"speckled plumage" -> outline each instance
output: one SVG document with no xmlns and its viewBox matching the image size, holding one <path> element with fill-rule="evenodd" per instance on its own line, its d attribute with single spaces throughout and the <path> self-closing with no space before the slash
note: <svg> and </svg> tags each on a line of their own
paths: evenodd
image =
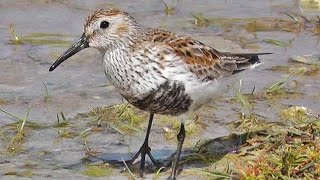
<svg viewBox="0 0 320 180">
<path fill-rule="evenodd" d="M 111 10 L 99 10 L 92 14 L 87 20 L 85 27 L 85 33 L 93 29 L 95 22 L 105 19 L 109 21 L 116 21 L 113 28 L 111 23 L 110 27 L 112 32 L 111 37 L 120 35 L 109 43 L 101 44 L 96 48 L 101 50 L 104 55 L 104 66 L 107 77 L 130 103 L 141 109 L 151 113 L 171 115 L 179 115 L 196 109 L 207 102 L 219 92 L 220 80 L 237 72 L 250 68 L 252 64 L 258 63 L 258 59 L 256 55 L 244 54 L 232 55 L 234 54 L 220 52 L 211 47 L 189 37 L 181 36 L 175 34 L 171 32 L 157 29 L 145 28 L 138 23 L 127 13 L 115 9 Z M 128 27 L 127 33 L 123 31 L 118 32 L 119 27 Z"/>
<path fill-rule="evenodd" d="M 151 150 L 148 145 L 148 139 L 154 114 L 160 114 L 177 116 L 182 117 L 186 114 L 196 110 L 224 91 L 226 87 L 238 72 L 248 69 L 259 63 L 258 54 L 234 54 L 226 52 L 220 52 L 209 46 L 189 37 L 177 35 L 171 32 L 162 30 L 147 28 L 143 27 L 128 14 L 117 9 L 100 9 L 89 16 L 86 21 L 84 27 L 84 32 L 80 40 L 73 45 L 64 53 L 59 57 L 49 70 L 53 71 L 57 66 L 70 57 L 85 48 L 92 47 L 100 50 L 103 56 L 103 66 L 107 77 L 125 99 L 135 106 L 150 113 L 149 123 L 145 140 L 139 151 L 133 158 L 131 164 L 141 153 L 141 158 L 140 175 L 143 175 L 145 160 L 145 156 L 148 155 L 154 164 L 158 164 L 151 154 Z M 171 176 L 174 180 L 176 176 L 178 162 L 185 135 L 184 123 L 182 121 L 179 134 L 177 135 L 178 143 L 176 157 L 173 163 Z"/>
</svg>

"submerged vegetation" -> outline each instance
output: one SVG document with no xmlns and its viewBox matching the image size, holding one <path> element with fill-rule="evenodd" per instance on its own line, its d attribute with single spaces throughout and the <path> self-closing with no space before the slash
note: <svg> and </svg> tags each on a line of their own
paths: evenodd
<svg viewBox="0 0 320 180">
<path fill-rule="evenodd" d="M 313 17 L 306 17 L 303 12 L 299 13 L 295 12 L 285 11 L 278 17 L 270 17 L 248 18 L 211 17 L 207 17 L 202 13 L 192 13 L 191 15 L 193 19 L 192 23 L 199 27 L 215 26 L 222 29 L 224 33 L 224 38 L 229 40 L 236 41 L 244 48 L 260 49 L 259 43 L 261 42 L 285 48 L 290 47 L 292 42 L 294 41 L 295 37 L 287 41 L 285 41 L 271 37 L 260 40 L 257 37 L 257 33 L 262 32 L 277 32 L 275 31 L 290 33 L 298 35 L 303 32 L 308 32 L 318 37 L 320 30 L 319 16 Z M 307 1 L 318 6 L 319 2 L 307 0 L 301 4 L 307 3 Z M 236 32 L 245 30 L 247 34 L 241 33 L 235 33 L 235 29 L 238 29 Z M 254 35 L 253 37 L 249 35 L 248 34 Z"/>
<path fill-rule="evenodd" d="M 163 4 L 165 8 L 164 11 L 167 16 L 169 15 L 173 15 L 175 10 L 175 7 L 174 6 L 175 0 L 172 0 L 172 1 L 171 5 L 168 5 L 164 0 L 160 0 Z"/>
<path fill-rule="evenodd" d="M 70 45 L 70 41 L 66 41 L 65 39 L 67 38 L 71 38 L 73 36 L 61 34 L 47 33 L 33 33 L 28 35 L 20 36 L 17 35 L 14 25 L 11 23 L 9 27 L 9 32 L 11 33 L 12 37 L 12 38 L 9 42 L 9 44 L 14 45 L 30 44 L 33 45 L 52 45 L 61 47 L 62 46 L 68 46 Z"/>
<path fill-rule="evenodd" d="M 292 107 L 283 110 L 281 114 L 282 120 L 277 123 L 266 123 L 260 120 L 250 121 L 244 121 L 237 127 L 237 131 L 248 132 L 248 130 L 259 130 L 250 134 L 245 143 L 239 150 L 238 154 L 231 154 L 226 156 L 234 168 L 234 173 L 242 179 L 261 178 L 265 179 L 294 178 L 308 178 L 315 179 L 319 178 L 320 174 L 320 119 L 307 113 L 305 108 L 301 107 Z"/>
<path fill-rule="evenodd" d="M 86 166 L 84 170 L 83 169 L 82 174 L 87 175 L 85 176 L 95 177 L 99 177 L 110 176 L 112 173 L 112 171 L 108 165 L 104 164 L 102 165 L 94 165 Z"/>
<path fill-rule="evenodd" d="M 21 151 L 22 149 L 22 148 L 21 144 L 23 143 L 26 133 L 26 126 L 30 110 L 31 110 L 31 107 L 29 107 L 29 108 L 25 114 L 26 115 L 22 118 L 15 115 L 5 110 L 1 109 L 0 110 L 2 112 L 12 117 L 17 119 L 18 121 L 15 125 L 16 127 L 12 129 L 15 135 L 9 140 L 7 145 L 6 146 L 7 150 L 13 154 L 15 154 Z M 6 138 L 7 135 L 6 132 L 2 132 L 1 134 L 2 138 Z"/>
<path fill-rule="evenodd" d="M 198 156 L 190 155 L 199 161 L 206 164 L 204 168 L 192 168 L 187 170 L 186 174 L 197 174 L 203 177 L 218 179 L 292 179 L 316 179 L 320 178 L 320 116 L 301 106 L 292 106 L 279 111 L 279 119 L 274 122 L 269 122 L 265 119 L 254 114 L 250 114 L 245 116 L 242 115 L 238 121 L 229 123 L 230 131 L 236 133 L 224 138 L 219 138 L 210 140 L 204 143 L 199 143 L 196 152 L 203 155 Z M 230 140 L 235 148 L 233 151 L 226 152 L 225 149 L 221 151 L 221 147 L 226 147 L 230 146 Z M 242 102 L 240 106 L 247 106 Z M 243 95 L 242 97 L 249 96 Z"/>
</svg>

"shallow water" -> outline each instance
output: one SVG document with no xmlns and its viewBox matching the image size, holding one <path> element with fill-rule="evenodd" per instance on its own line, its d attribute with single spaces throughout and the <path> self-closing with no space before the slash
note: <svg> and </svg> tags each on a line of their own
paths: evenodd
<svg viewBox="0 0 320 180">
<path fill-rule="evenodd" d="M 18 116 L 23 117 L 31 105 L 28 121 L 39 123 L 43 125 L 53 125 L 57 123 L 57 115 L 62 111 L 67 118 L 71 118 L 72 127 L 80 132 L 88 128 L 89 119 L 73 118 L 78 112 L 89 112 L 91 108 L 113 105 L 122 102 L 120 95 L 107 81 L 101 67 L 101 55 L 95 49 L 87 49 L 61 65 L 53 72 L 48 73 L 48 68 L 65 49 L 82 34 L 83 23 L 87 15 L 95 9 L 109 7 L 118 7 L 127 11 L 145 26 L 166 29 L 182 34 L 188 35 L 203 41 L 221 51 L 252 52 L 271 52 L 275 54 L 261 57 L 264 64 L 249 73 L 243 80 L 243 92 L 249 93 L 255 85 L 257 93 L 284 77 L 285 73 L 281 72 L 274 72 L 267 69 L 277 65 L 292 66 L 288 61 L 290 56 L 317 53 L 319 49 L 318 37 L 306 31 L 298 34 L 280 31 L 258 32 L 254 35 L 237 28 L 227 32 L 221 26 L 213 24 L 206 27 L 198 27 L 192 23 L 193 19 L 190 13 L 201 13 L 206 17 L 251 18 L 268 17 L 290 19 L 282 12 L 301 12 L 295 2 L 287 0 L 274 1 L 270 0 L 261 1 L 251 0 L 232 1 L 210 0 L 197 1 L 185 0 L 175 2 L 175 10 L 173 15 L 166 16 L 161 1 L 112 1 L 95 0 L 91 1 L 65 1 L 37 0 L 17 1 L 1 0 L 0 5 L 0 56 L 0 108 Z M 78 171 L 63 168 L 78 163 L 86 155 L 81 138 L 60 138 L 55 128 L 44 128 L 30 131 L 25 138 L 22 152 L 7 156 L 5 138 L 0 138 L 0 177 L 9 172 L 23 172 L 31 168 L 34 178 L 52 177 L 57 178 L 77 178 L 84 179 L 89 178 Z M 259 101 L 254 108 L 254 112 L 272 121 L 277 119 L 277 109 L 281 106 L 301 105 L 318 112 L 319 92 L 320 86 L 318 75 L 314 76 L 294 76 L 290 78 L 297 80 L 299 84 L 297 91 L 303 95 L 297 98 L 282 99 L 279 105 L 271 105 L 263 101 Z M 235 92 L 231 91 L 225 95 L 225 99 L 214 103 L 218 110 L 208 111 L 204 120 L 208 126 L 199 136 L 189 138 L 189 145 L 204 137 L 213 138 L 224 136 L 230 133 L 224 123 L 237 120 L 237 112 L 233 108 L 239 109 L 237 105 L 227 102 Z M 96 134 L 91 134 L 88 138 L 90 147 L 104 153 L 110 152 L 121 153 L 135 152 L 139 147 L 144 135 L 143 131 L 135 134 L 123 136 L 107 128 Z M 175 140 L 165 141 L 164 137 L 152 138 L 152 136 L 162 132 L 162 127 L 156 122 L 151 135 L 150 146 L 156 150 L 164 149 L 164 152 L 173 152 L 175 147 Z M 14 26 L 15 32 L 20 37 L 42 33 L 55 35 L 43 37 L 47 41 L 41 42 L 29 41 L 22 44 L 12 44 L 12 36 L 8 29 L 11 22 Z M 242 49 L 239 42 L 223 39 L 227 35 L 236 37 L 240 36 L 257 41 L 258 49 Z M 0 112 L 0 127 L 4 127 L 17 121 L 17 119 Z M 279 40 L 286 42 L 291 41 L 291 46 L 285 47 L 265 43 L 261 40 L 268 38 Z M 111 177 L 115 179 L 129 177 L 125 174 L 119 174 L 120 169 L 116 168 Z M 311 10 L 304 10 L 304 16 L 313 17 L 319 11 Z M 45 100 L 47 87 L 49 99 Z M 59 40 L 59 43 L 48 40 Z M 152 173 L 147 176 L 152 177 Z"/>
</svg>

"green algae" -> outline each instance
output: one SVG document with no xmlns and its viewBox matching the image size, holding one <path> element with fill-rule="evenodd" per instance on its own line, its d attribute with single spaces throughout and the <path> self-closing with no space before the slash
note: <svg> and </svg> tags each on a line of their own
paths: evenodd
<svg viewBox="0 0 320 180">
<path fill-rule="evenodd" d="M 63 34 L 49 33 L 34 33 L 27 35 L 17 35 L 14 25 L 11 22 L 9 29 L 10 32 L 12 36 L 12 39 L 9 40 L 8 44 L 15 45 L 29 44 L 34 45 L 43 45 L 62 46 L 69 46 L 71 42 L 63 39 L 70 38 L 73 36 Z"/>
<path fill-rule="evenodd" d="M 175 10 L 175 7 L 174 6 L 175 0 L 172 0 L 172 1 L 171 5 L 168 5 L 164 0 L 160 0 L 164 6 L 164 11 L 167 16 L 169 15 L 173 15 Z"/>
<path fill-rule="evenodd" d="M 209 20 L 205 17 L 204 17 L 202 13 L 196 13 L 198 14 L 193 13 L 191 14 L 194 19 L 193 22 L 194 24 L 200 27 L 205 27 L 209 25 L 210 24 Z"/>
<path fill-rule="evenodd" d="M 29 177 L 29 178 L 34 176 L 36 174 L 30 169 L 25 170 L 20 172 L 21 171 L 17 172 L 19 171 L 10 171 L 3 174 L 5 176 L 10 176 L 25 177 Z"/>
<path fill-rule="evenodd" d="M 318 0 L 300 0 L 302 7 L 309 9 L 319 9 L 320 7 L 320 1 Z"/>
<path fill-rule="evenodd" d="M 124 104 L 120 104 L 107 107 L 103 107 L 91 110 L 91 112 L 87 114 L 89 117 L 95 121 L 99 121 L 98 124 L 105 123 L 110 127 L 119 133 L 123 135 L 135 133 L 138 133 L 145 129 L 148 122 L 148 118 L 149 114 L 136 108 L 131 105 L 127 103 L 122 103 Z M 164 137 L 167 139 L 171 139 L 175 138 L 178 133 L 180 126 L 180 121 L 176 118 L 171 116 L 157 115 L 153 118 L 157 119 L 156 122 L 163 127 Z M 203 126 L 201 122 L 201 119 L 192 117 L 187 117 L 189 118 L 185 123 L 185 127 L 187 135 L 195 135 L 203 130 Z"/>
<path fill-rule="evenodd" d="M 270 70 L 275 72 L 279 72 L 288 74 L 292 75 L 307 76 L 315 76 L 319 74 L 319 70 L 320 70 L 319 66 L 313 65 L 309 66 L 275 66 L 269 69 Z"/>
<path fill-rule="evenodd" d="M 280 46 L 284 46 L 285 47 L 290 45 L 290 43 L 284 42 L 279 40 L 271 39 L 264 39 L 263 42 L 275 45 Z"/>
<path fill-rule="evenodd" d="M 238 27 L 240 27 L 244 28 L 247 32 L 251 32 L 251 33 L 255 32 L 264 31 L 275 31 L 296 32 L 300 32 L 301 25 L 300 18 L 298 24 L 295 19 L 295 21 L 279 18 L 264 17 L 256 18 L 238 18 L 216 17 L 206 17 L 201 13 L 192 13 L 193 21 L 194 24 L 200 27 L 204 27 L 206 26 L 213 25 L 220 26 L 226 29 L 230 29 Z"/>
<path fill-rule="evenodd" d="M 79 134 L 68 129 L 56 129 L 60 138 L 74 138 L 78 136 L 79 136 Z"/>
<path fill-rule="evenodd" d="M 254 89 L 253 90 L 251 94 L 249 95 L 243 94 L 241 91 L 241 89 L 238 89 L 234 94 L 232 101 L 233 100 L 234 100 L 239 103 L 240 103 L 241 107 L 242 110 L 241 110 L 243 114 L 246 114 L 246 112 L 250 112 L 252 110 L 253 106 L 251 100 L 251 99 Z"/>
<path fill-rule="evenodd" d="M 302 178 L 308 178 L 315 179 L 319 178 L 320 174 L 320 120 L 318 116 L 310 112 L 310 110 L 300 106 L 294 106 L 281 111 L 280 116 L 282 119 L 277 122 L 268 122 L 253 115 L 250 117 L 243 117 L 237 122 L 230 124 L 236 129 L 232 130 L 238 133 L 250 132 L 245 134 L 244 143 L 239 148 L 235 154 L 225 154 L 219 161 L 215 160 L 210 165 L 200 169 L 206 173 L 213 173 L 214 176 L 217 173 L 227 174 L 233 178 L 240 179 L 255 179 Z M 200 144 L 201 152 L 207 152 L 208 142 Z M 209 158 L 208 153 L 206 154 L 204 159 Z M 223 140 L 225 142 L 228 138 Z"/>
<path fill-rule="evenodd" d="M 48 102 L 50 99 L 50 97 L 48 89 L 46 84 L 41 80 L 42 83 L 45 89 L 45 92 L 43 97 L 44 99 L 43 98 L 44 102 Z"/>
<path fill-rule="evenodd" d="M 31 106 L 30 106 L 25 114 L 26 115 L 22 118 L 15 115 L 5 110 L 1 109 L 0 110 L 2 112 L 19 120 L 19 124 L 18 122 L 16 128 L 14 131 L 15 131 L 15 135 L 12 137 L 7 146 L 7 150 L 13 154 L 17 154 L 16 153 L 21 151 L 21 146 L 23 142 L 26 135 L 25 126 L 28 119 L 29 114 L 31 109 Z"/>
<path fill-rule="evenodd" d="M 268 94 L 275 95 L 281 94 L 285 93 L 285 90 L 283 86 L 285 83 L 286 82 L 287 82 L 289 77 L 286 77 L 282 79 L 273 84 L 269 87 L 268 87 L 266 91 Z"/>
<path fill-rule="evenodd" d="M 137 132 L 140 132 L 142 129 L 142 124 L 147 121 L 147 114 L 135 108 L 127 103 L 123 103 L 123 104 L 111 106 L 109 107 L 105 107 L 94 109 L 87 115 L 92 119 L 100 120 L 99 121 L 99 123 L 106 123 L 112 128 L 121 134 Z"/>
<path fill-rule="evenodd" d="M 3 105 L 8 104 L 8 101 L 4 99 L 0 99 L 0 105 Z"/>
<path fill-rule="evenodd" d="M 205 176 L 209 178 L 218 179 L 232 179 L 232 176 L 230 174 L 221 172 L 219 171 L 212 171 L 199 168 L 193 168 L 191 169 L 186 169 L 187 173 L 189 172 L 193 174 L 195 173 L 200 175 Z"/>
<path fill-rule="evenodd" d="M 187 161 L 182 161 L 182 163 L 189 163 L 195 161 L 205 164 L 200 168 L 191 168 L 186 170 L 185 174 L 199 176 L 203 178 L 216 179 L 295 179 L 316 179 L 320 177 L 320 122 L 319 115 L 304 107 L 300 106 L 293 106 L 278 110 L 279 118 L 274 122 L 256 115 L 252 113 L 245 116 L 239 116 L 239 120 L 229 124 L 230 131 L 236 133 L 226 137 L 222 137 L 218 139 L 207 140 L 197 145 L 197 153 L 192 155 L 194 157 Z M 263 99 L 259 98 L 257 94 L 252 94 L 240 96 L 236 94 L 238 98 L 243 96 L 250 97 L 247 102 L 265 100 L 272 97 L 277 102 L 282 98 L 295 98 L 296 94 L 288 91 L 286 85 L 288 78 L 286 77 L 273 84 L 262 93 Z M 238 137 L 238 143 L 235 141 L 230 143 L 238 146 L 234 153 L 228 153 L 216 154 L 217 150 L 228 146 L 228 141 L 234 137 Z M 234 101 L 242 106 L 245 104 L 240 100 Z M 222 147 L 219 143 L 225 144 Z"/>
<path fill-rule="evenodd" d="M 85 176 L 96 177 L 103 177 L 110 176 L 112 173 L 112 169 L 106 165 L 92 165 L 90 166 L 85 166 L 85 168 L 82 172 L 82 174 L 87 175 Z"/>
</svg>

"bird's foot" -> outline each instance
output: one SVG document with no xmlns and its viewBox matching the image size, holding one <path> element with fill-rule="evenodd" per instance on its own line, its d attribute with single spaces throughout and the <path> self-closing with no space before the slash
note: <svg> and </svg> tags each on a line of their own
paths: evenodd
<svg viewBox="0 0 320 180">
<path fill-rule="evenodd" d="M 151 154 L 151 149 L 148 145 L 147 143 L 144 143 L 140 148 L 138 152 L 134 155 L 130 162 L 130 164 L 133 164 L 135 160 L 140 156 L 138 155 L 141 155 L 140 170 L 140 177 L 143 177 L 143 175 L 145 164 L 145 159 L 146 155 L 148 155 L 154 166 L 159 169 L 160 167 L 161 169 L 161 163 L 154 159 L 154 158 Z"/>
</svg>

